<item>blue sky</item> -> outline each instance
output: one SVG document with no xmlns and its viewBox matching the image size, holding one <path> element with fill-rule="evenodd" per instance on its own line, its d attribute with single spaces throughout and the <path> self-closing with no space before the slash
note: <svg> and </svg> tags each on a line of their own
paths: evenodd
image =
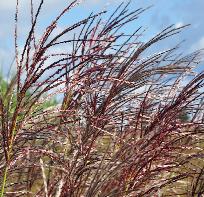
<svg viewBox="0 0 204 197">
<path fill-rule="evenodd" d="M 147 28 L 146 32 L 143 38 L 145 40 L 151 37 L 156 33 L 160 31 L 167 26 L 171 24 L 178 26 L 191 23 L 191 26 L 185 30 L 179 35 L 172 39 L 167 40 L 163 47 L 169 47 L 175 45 L 182 40 L 186 40 L 181 49 L 186 53 L 192 52 L 194 50 L 204 48 L 204 11 L 203 13 L 204 4 L 204 0 L 133 0 L 129 8 L 132 9 L 153 5 L 153 7 L 142 14 L 138 20 L 127 27 L 125 31 L 132 31 L 141 25 L 145 28 Z M 0 31 L 0 67 L 5 74 L 14 56 L 14 40 L 13 36 L 14 32 L 14 22 L 15 4 L 16 0 L 0 0 L 0 22 L 1 26 Z M 79 6 L 75 8 L 62 19 L 59 25 L 58 30 L 60 31 L 64 26 L 72 24 L 72 23 L 89 15 L 91 11 L 97 12 L 106 9 L 110 12 L 122 1 L 120 0 L 84 0 Z M 70 1 L 71 0 L 46 0 L 41 14 L 41 20 L 38 25 L 37 34 L 41 34 L 43 30 L 52 20 Z M 20 48 L 30 27 L 29 18 L 29 0 L 20 0 L 20 20 L 18 28 L 19 30 L 19 46 Z M 39 0 L 34 0 L 36 6 L 39 2 Z"/>
</svg>

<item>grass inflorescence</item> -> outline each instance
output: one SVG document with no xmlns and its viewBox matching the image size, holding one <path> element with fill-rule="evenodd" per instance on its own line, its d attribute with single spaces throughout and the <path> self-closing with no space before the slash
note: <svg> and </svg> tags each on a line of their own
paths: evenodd
<svg viewBox="0 0 204 197">
<path fill-rule="evenodd" d="M 57 16 L 45 30 L 40 39 L 36 38 L 36 25 L 40 19 L 40 15 L 45 1 L 41 1 L 35 14 L 33 4 L 31 0 L 31 27 L 22 51 L 18 48 L 18 18 L 19 6 L 17 1 L 15 20 L 15 56 L 16 74 L 6 83 L 1 77 L 0 112 L 0 139 L 1 143 L 0 156 L 1 197 L 6 196 L 93 197 L 170 196 L 199 196 L 204 193 L 203 174 L 203 106 L 203 86 L 204 72 L 193 75 L 193 67 L 200 62 L 201 50 L 185 56 L 177 55 L 178 46 L 161 52 L 146 56 L 146 51 L 165 39 L 181 32 L 186 26 L 177 28 L 173 25 L 169 26 L 146 42 L 141 41 L 143 31 L 141 27 L 135 29 L 133 33 L 128 36 L 124 30 L 125 25 L 136 20 L 146 9 L 129 10 L 129 4 L 121 3 L 109 18 L 103 20 L 104 11 L 90 16 L 66 28 L 57 34 L 52 34 L 57 27 L 59 20 L 74 7 L 78 5 L 78 1 L 73 1 Z M 70 45 L 72 50 L 62 53 L 55 53 L 55 47 Z M 182 83 L 191 76 L 187 84 Z M 59 101 L 54 101 L 57 96 Z"/>
</svg>

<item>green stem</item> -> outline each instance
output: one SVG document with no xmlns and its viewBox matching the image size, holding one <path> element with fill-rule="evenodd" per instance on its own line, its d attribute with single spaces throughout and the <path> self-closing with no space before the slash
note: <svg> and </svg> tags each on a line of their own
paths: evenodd
<svg viewBox="0 0 204 197">
<path fill-rule="evenodd" d="M 3 197 L 4 196 L 4 192 L 7 178 L 8 167 L 6 166 L 4 173 L 3 181 L 1 191 L 0 197 Z"/>
<path fill-rule="evenodd" d="M 13 143 L 13 139 L 15 134 L 13 130 L 11 140 L 11 145 L 10 143 L 8 154 L 7 161 L 4 173 L 3 180 L 2 184 L 0 197 L 3 197 L 4 195 L 5 188 L 6 184 L 8 171 L 8 167 L 10 162 L 10 156 L 12 151 Z"/>
</svg>

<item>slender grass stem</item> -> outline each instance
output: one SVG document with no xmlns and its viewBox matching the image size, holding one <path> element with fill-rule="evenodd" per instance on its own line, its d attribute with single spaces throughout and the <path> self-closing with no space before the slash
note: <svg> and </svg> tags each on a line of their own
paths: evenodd
<svg viewBox="0 0 204 197">
<path fill-rule="evenodd" d="M 8 168 L 7 164 L 4 171 L 3 181 L 2 184 L 0 197 L 3 197 L 4 195 L 7 178 Z"/>
</svg>

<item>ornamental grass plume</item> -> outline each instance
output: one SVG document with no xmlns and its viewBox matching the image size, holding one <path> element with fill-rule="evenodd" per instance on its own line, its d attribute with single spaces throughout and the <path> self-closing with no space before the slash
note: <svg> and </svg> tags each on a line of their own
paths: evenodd
<svg viewBox="0 0 204 197">
<path fill-rule="evenodd" d="M 173 25 L 167 27 L 146 42 L 141 42 L 143 29 L 139 27 L 130 35 L 124 32 L 124 25 L 135 21 L 146 9 L 129 10 L 129 4 L 121 3 L 107 20 L 103 19 L 105 11 L 92 15 L 67 27 L 57 34 L 52 35 L 60 19 L 74 7 L 78 5 L 78 1 L 71 2 L 51 23 L 45 30 L 40 39 L 36 38 L 36 25 L 40 19 L 40 15 L 45 1 L 41 0 L 35 14 L 31 0 L 31 18 L 32 24 L 21 52 L 18 46 L 18 20 L 19 4 L 17 0 L 15 19 L 16 23 L 15 28 L 16 74 L 8 84 L 6 91 L 1 91 L 0 100 L 0 169 L 1 197 L 5 196 L 88 197 L 128 197 L 177 196 L 181 194 L 185 196 L 200 196 L 203 192 L 203 184 L 202 180 L 204 163 L 201 158 L 203 158 L 203 83 L 204 73 L 200 72 L 193 77 L 193 67 L 199 63 L 201 55 L 201 50 L 185 56 L 177 55 L 178 45 L 170 49 L 147 56 L 144 55 L 148 49 L 156 46 L 160 41 L 179 33 L 187 26 L 177 28 Z M 45 109 L 42 105 L 50 99 L 63 94 L 56 105 Z M 71 51 L 63 53 L 55 53 L 55 48 L 64 45 L 72 46 Z M 182 121 L 179 117 L 184 111 L 189 116 L 188 121 Z M 192 79 L 187 84 L 183 83 L 190 75 Z M 73 32 L 73 38 L 69 35 Z"/>
</svg>

